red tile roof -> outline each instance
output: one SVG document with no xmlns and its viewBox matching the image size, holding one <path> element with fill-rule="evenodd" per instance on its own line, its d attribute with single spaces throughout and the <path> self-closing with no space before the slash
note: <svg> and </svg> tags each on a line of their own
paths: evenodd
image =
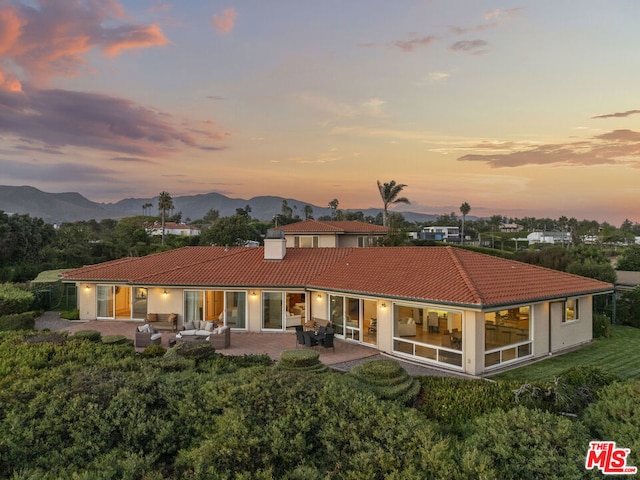
<svg viewBox="0 0 640 480">
<path fill-rule="evenodd" d="M 186 247 L 140 258 L 127 258 L 73 270 L 62 274 L 63 280 L 95 282 L 122 282 L 139 285 L 257 288 L 301 287 L 389 298 L 408 299 L 473 307 L 487 307 L 522 303 L 611 291 L 614 285 L 592 279 L 452 247 L 397 247 L 288 249 L 283 261 L 268 261 L 263 258 L 263 248 Z"/>
<path fill-rule="evenodd" d="M 357 221 L 325 221 L 307 220 L 298 222 L 276 228 L 287 233 L 325 233 L 348 234 L 377 234 L 382 235 L 388 233 L 388 228 L 383 226 Z"/>
</svg>

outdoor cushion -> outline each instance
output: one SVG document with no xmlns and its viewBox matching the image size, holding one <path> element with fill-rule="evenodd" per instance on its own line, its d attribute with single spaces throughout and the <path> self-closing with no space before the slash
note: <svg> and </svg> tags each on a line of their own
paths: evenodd
<svg viewBox="0 0 640 480">
<path fill-rule="evenodd" d="M 158 339 L 162 337 L 162 334 L 160 333 L 155 333 L 150 336 L 151 341 Z"/>
<path fill-rule="evenodd" d="M 195 322 L 193 321 L 186 321 L 184 325 L 184 330 L 195 330 L 196 328 Z"/>
<path fill-rule="evenodd" d="M 157 322 L 158 320 L 158 314 L 156 313 L 148 313 L 147 316 L 147 322 Z"/>
<path fill-rule="evenodd" d="M 209 321 L 207 321 L 205 325 L 205 330 L 211 332 L 215 327 L 216 326 L 215 322 Z"/>
</svg>

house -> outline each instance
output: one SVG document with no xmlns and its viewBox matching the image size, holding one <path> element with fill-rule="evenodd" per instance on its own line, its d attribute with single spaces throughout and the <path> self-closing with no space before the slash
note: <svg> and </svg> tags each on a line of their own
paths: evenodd
<svg viewBox="0 0 640 480">
<path fill-rule="evenodd" d="M 523 230 L 523 226 L 520 225 L 515 223 L 504 223 L 499 226 L 499 231 L 503 233 L 515 233 L 519 232 Z"/>
<path fill-rule="evenodd" d="M 429 226 L 423 227 L 420 238 L 426 240 L 434 240 L 439 241 L 459 243 L 460 241 L 460 228 L 456 226 Z"/>
<path fill-rule="evenodd" d="M 283 332 L 312 321 L 330 321 L 337 337 L 401 357 L 474 375 L 483 374 L 510 364 L 538 359 L 590 342 L 592 338 L 592 303 L 594 295 L 612 294 L 614 285 L 583 277 L 452 247 L 288 248 L 286 239 L 271 234 L 259 248 L 186 247 L 143 257 L 128 257 L 61 273 L 63 281 L 76 284 L 78 291 L 78 305 L 81 319 L 134 320 L 144 321 L 147 313 L 178 313 L 178 328 L 188 321 L 218 320 L 236 331 L 257 332 Z"/>
<path fill-rule="evenodd" d="M 201 231 L 199 228 L 191 225 L 175 223 L 176 222 L 165 222 L 164 231 L 165 235 L 191 236 L 200 235 Z M 162 235 L 162 226 L 160 222 L 154 222 L 153 224 L 146 227 L 147 233 L 150 235 Z"/>
<path fill-rule="evenodd" d="M 278 227 L 277 230 L 284 232 L 287 247 L 314 248 L 358 247 L 376 246 L 388 232 L 388 227 L 357 221 L 328 221 L 306 220 Z"/>
<path fill-rule="evenodd" d="M 534 231 L 527 235 L 527 240 L 530 246 L 531 245 L 542 243 L 554 244 L 558 243 L 565 244 L 570 244 L 572 240 L 570 232 L 552 232 Z"/>
</svg>

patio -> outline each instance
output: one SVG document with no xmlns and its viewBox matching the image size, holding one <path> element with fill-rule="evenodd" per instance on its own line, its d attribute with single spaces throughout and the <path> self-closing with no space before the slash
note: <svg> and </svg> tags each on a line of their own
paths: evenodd
<svg viewBox="0 0 640 480">
<path fill-rule="evenodd" d="M 219 351 L 225 355 L 266 354 L 274 360 L 278 360 L 283 350 L 295 349 L 297 345 L 295 331 L 284 333 L 263 333 L 231 332 L 231 347 Z M 66 330 L 71 333 L 81 330 L 95 330 L 101 332 L 103 336 L 108 335 L 123 335 L 132 340 L 134 339 L 136 328 L 143 323 L 138 322 L 124 321 L 70 321 L 52 318 L 49 322 L 45 320 L 37 321 L 36 329 Z M 316 347 L 320 355 L 320 361 L 327 365 L 331 365 L 358 360 L 379 355 L 378 351 L 372 348 L 336 339 L 335 344 L 335 350 Z M 169 349 L 169 342 L 175 338 L 176 332 L 162 331 L 162 345 Z"/>
</svg>

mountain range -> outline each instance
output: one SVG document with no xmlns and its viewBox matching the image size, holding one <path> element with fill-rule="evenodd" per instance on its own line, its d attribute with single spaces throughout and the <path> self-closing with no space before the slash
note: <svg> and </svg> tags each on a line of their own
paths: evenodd
<svg viewBox="0 0 640 480">
<path fill-rule="evenodd" d="M 49 193 L 30 186 L 0 186 L 0 210 L 8 214 L 28 214 L 33 217 L 42 218 L 45 222 L 55 224 L 85 220 L 119 219 L 124 217 L 144 214 L 154 215 L 158 214 L 158 196 L 151 198 L 127 198 L 114 203 L 99 203 L 91 201 L 77 192 Z M 330 208 L 315 205 L 295 199 L 276 196 L 260 196 L 247 199 L 232 198 L 213 192 L 205 194 L 172 197 L 175 212 L 182 212 L 182 221 L 200 219 L 211 209 L 218 210 L 221 216 L 229 216 L 235 214 L 238 208 L 244 209 L 248 204 L 251 209 L 250 216 L 262 221 L 271 221 L 281 210 L 284 199 L 293 210 L 293 214 L 304 218 L 303 209 L 307 204 L 313 208 L 313 216 L 317 218 L 331 213 Z M 413 222 L 423 222 L 436 220 L 437 215 L 408 212 L 401 212 L 406 220 Z M 375 216 L 383 210 L 379 208 L 344 210 L 345 211 L 362 211 L 365 216 Z M 152 204 L 150 208 L 142 209 L 145 204 Z"/>
</svg>

